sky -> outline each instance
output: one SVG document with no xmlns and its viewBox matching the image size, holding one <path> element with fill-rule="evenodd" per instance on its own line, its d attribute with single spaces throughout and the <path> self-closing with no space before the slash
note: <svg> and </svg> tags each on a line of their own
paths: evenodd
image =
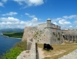
<svg viewBox="0 0 77 59">
<path fill-rule="evenodd" d="M 41 23 L 45 23 L 48 18 L 50 18 L 52 23 L 57 25 L 61 26 L 61 29 L 77 29 L 77 0 L 0 0 L 0 29 L 13 28 L 19 28 L 23 29 L 28 26 L 36 26 Z"/>
</svg>

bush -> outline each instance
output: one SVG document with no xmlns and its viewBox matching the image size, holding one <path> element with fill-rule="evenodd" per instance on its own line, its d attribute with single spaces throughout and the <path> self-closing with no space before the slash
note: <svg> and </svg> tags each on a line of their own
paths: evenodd
<svg viewBox="0 0 77 59">
<path fill-rule="evenodd" d="M 21 42 L 20 42 L 14 45 L 16 46 L 13 47 L 18 47 L 22 50 L 26 50 L 27 48 L 27 42 L 25 41 Z"/>
<path fill-rule="evenodd" d="M 4 59 L 16 59 L 19 54 L 20 54 L 22 50 L 18 47 L 17 47 L 10 49 L 10 50 L 8 53 L 7 51 L 3 58 Z"/>
</svg>

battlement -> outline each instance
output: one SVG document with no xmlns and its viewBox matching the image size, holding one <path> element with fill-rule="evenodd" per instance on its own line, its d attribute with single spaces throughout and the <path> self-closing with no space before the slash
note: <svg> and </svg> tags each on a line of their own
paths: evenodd
<svg viewBox="0 0 77 59">
<path fill-rule="evenodd" d="M 56 29 L 60 29 L 60 26 L 56 25 L 52 23 L 51 24 L 51 19 L 49 17 L 46 22 L 47 23 L 40 24 L 36 27 L 40 30 L 44 30 L 46 28 Z"/>
</svg>

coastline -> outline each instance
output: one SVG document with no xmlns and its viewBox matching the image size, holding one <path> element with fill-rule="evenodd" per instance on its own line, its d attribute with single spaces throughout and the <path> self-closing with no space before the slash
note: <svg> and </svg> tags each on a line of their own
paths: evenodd
<svg viewBox="0 0 77 59">
<path fill-rule="evenodd" d="M 22 39 L 22 38 L 11 37 L 7 36 L 2 33 L 0 35 L 4 36 L 8 38 L 11 38 Z"/>
</svg>

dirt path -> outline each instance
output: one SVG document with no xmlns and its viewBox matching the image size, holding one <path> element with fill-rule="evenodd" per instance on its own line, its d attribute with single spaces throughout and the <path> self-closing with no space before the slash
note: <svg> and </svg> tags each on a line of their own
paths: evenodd
<svg viewBox="0 0 77 59">
<path fill-rule="evenodd" d="M 43 59 L 45 56 L 44 55 L 44 51 L 43 53 L 42 48 L 38 48 L 39 55 L 39 59 Z"/>
</svg>

